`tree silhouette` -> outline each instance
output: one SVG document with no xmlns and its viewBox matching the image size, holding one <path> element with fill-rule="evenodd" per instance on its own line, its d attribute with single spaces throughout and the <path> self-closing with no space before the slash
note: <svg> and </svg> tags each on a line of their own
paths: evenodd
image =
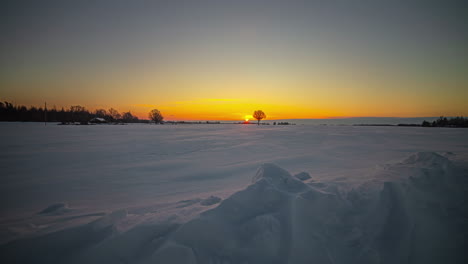
<svg viewBox="0 0 468 264">
<path fill-rule="evenodd" d="M 442 116 L 436 120 L 432 122 L 424 121 L 421 126 L 426 127 L 468 127 L 468 118 L 460 117 L 447 118 Z"/>
<path fill-rule="evenodd" d="M 130 111 L 128 112 L 126 112 L 122 113 L 122 118 L 123 122 L 128 123 L 133 123 L 138 121 L 138 117 L 132 115 Z"/>
<path fill-rule="evenodd" d="M 97 109 L 94 111 L 88 111 L 85 107 L 78 105 L 74 105 L 67 109 L 63 107 L 59 111 L 54 105 L 52 109 L 48 108 L 34 107 L 36 106 L 27 107 L 23 105 L 14 105 L 8 102 L 0 102 L 0 121 L 21 121 L 26 122 L 30 121 L 35 122 L 44 122 L 45 115 L 47 115 L 47 122 L 60 122 L 64 124 L 79 122 L 82 124 L 86 124 L 95 117 L 103 118 L 108 121 L 119 122 L 144 123 L 148 123 L 148 120 L 140 120 L 130 112 L 119 113 L 118 111 L 112 108 L 107 111 L 104 109 Z"/>
<path fill-rule="evenodd" d="M 87 122 L 89 119 L 89 113 L 84 106 L 76 105 L 75 106 L 71 106 L 69 112 L 70 110 L 71 116 L 71 121 L 74 122 L 87 123 Z"/>
<path fill-rule="evenodd" d="M 112 119 L 112 121 L 117 121 L 121 118 L 121 114 L 116 110 L 112 108 L 111 107 L 108 111 L 108 113 Z"/>
<path fill-rule="evenodd" d="M 261 110 L 256 110 L 255 112 L 254 110 L 253 117 L 258 120 L 258 126 L 261 120 L 266 118 L 266 114 Z"/>
<path fill-rule="evenodd" d="M 106 110 L 104 109 L 96 109 L 95 112 L 95 116 L 101 118 L 106 118 L 107 114 L 108 115 Z"/>
<path fill-rule="evenodd" d="M 163 117 L 159 110 L 155 109 L 154 109 L 149 112 L 149 116 L 150 120 L 154 121 L 157 124 L 162 122 L 163 121 Z"/>
</svg>

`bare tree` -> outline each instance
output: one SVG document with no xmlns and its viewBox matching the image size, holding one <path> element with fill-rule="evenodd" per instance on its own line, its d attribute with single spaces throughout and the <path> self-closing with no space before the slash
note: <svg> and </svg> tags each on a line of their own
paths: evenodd
<svg viewBox="0 0 468 264">
<path fill-rule="evenodd" d="M 79 105 L 74 105 L 76 106 L 71 106 L 70 108 L 70 112 L 78 113 L 80 112 L 84 112 L 86 111 L 85 107 L 83 107 Z"/>
<path fill-rule="evenodd" d="M 131 114 L 130 110 L 129 112 L 126 112 L 122 113 L 122 119 L 125 123 L 129 123 L 136 122 L 138 121 L 138 117 L 135 116 Z"/>
<path fill-rule="evenodd" d="M 88 119 L 88 116 L 89 112 L 87 112 L 86 108 L 82 106 L 78 105 L 74 105 L 76 106 L 71 106 L 69 111 L 70 111 L 72 119 L 72 122 L 76 122 L 77 121 L 83 123 L 87 123 Z"/>
<path fill-rule="evenodd" d="M 121 114 L 116 110 L 112 108 L 111 107 L 108 111 L 108 112 L 111 117 L 113 121 L 116 121 L 120 119 L 121 118 Z"/>
<path fill-rule="evenodd" d="M 95 112 L 96 117 L 103 118 L 105 118 L 107 115 L 107 111 L 104 109 L 96 109 Z"/>
<path fill-rule="evenodd" d="M 149 112 L 149 116 L 150 120 L 154 121 L 157 124 L 162 122 L 164 117 L 162 115 L 160 111 L 156 109 L 154 109 Z"/>
<path fill-rule="evenodd" d="M 258 120 L 258 126 L 261 120 L 266 118 L 266 114 L 261 110 L 256 110 L 255 112 L 254 110 L 253 117 Z"/>
</svg>

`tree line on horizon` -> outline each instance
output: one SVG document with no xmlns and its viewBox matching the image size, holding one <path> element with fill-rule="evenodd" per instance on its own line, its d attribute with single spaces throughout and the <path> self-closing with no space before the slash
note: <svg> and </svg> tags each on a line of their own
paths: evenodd
<svg viewBox="0 0 468 264">
<path fill-rule="evenodd" d="M 102 118 L 109 122 L 118 122 L 131 123 L 148 122 L 148 120 L 141 120 L 130 112 L 120 112 L 113 108 L 107 109 L 98 109 L 91 111 L 80 105 L 74 105 L 67 109 L 62 108 L 58 111 L 55 106 L 53 108 L 49 109 L 33 106 L 27 107 L 23 105 L 13 105 L 12 103 L 6 102 L 0 102 L 0 121 L 12 121 L 35 122 L 52 122 L 73 123 L 77 122 L 82 123 L 86 123 L 95 118 Z"/>
<path fill-rule="evenodd" d="M 120 112 L 113 108 L 107 109 L 98 109 L 91 111 L 80 105 L 74 105 L 67 109 L 63 108 L 57 110 L 55 106 L 50 109 L 46 108 L 32 106 L 28 107 L 21 105 L 14 105 L 6 101 L 0 103 L 0 121 L 42 122 L 80 123 L 87 123 L 94 118 L 101 118 L 112 123 L 148 123 L 152 121 L 157 124 L 163 122 L 164 118 L 160 111 L 156 109 L 151 110 L 148 115 L 149 120 L 141 119 L 133 115 L 130 111 L 126 112 Z M 449 118 L 441 116 L 437 120 L 430 122 L 424 120 L 420 126 L 425 127 L 468 127 L 468 118 L 462 117 L 455 117 Z M 266 118 L 266 114 L 261 110 L 256 110 L 252 116 L 257 120 L 259 125 L 261 120 Z"/>
<path fill-rule="evenodd" d="M 40 122 L 60 122 L 64 124 L 73 123 L 77 123 L 86 124 L 96 118 L 102 118 L 105 122 L 116 123 L 146 123 L 153 122 L 157 124 L 160 124 L 164 122 L 164 118 L 162 114 L 158 109 L 154 109 L 149 112 L 148 115 L 149 120 L 141 120 L 137 117 L 133 115 L 130 111 L 121 113 L 113 108 L 107 109 L 98 109 L 91 111 L 80 105 L 74 105 L 67 109 L 63 108 L 63 107 L 58 111 L 55 106 L 50 109 L 46 108 L 32 106 L 28 107 L 21 105 L 14 105 L 6 101 L 4 102 L 0 102 L 0 121 Z M 266 118 L 265 114 L 262 110 L 258 110 L 253 113 L 253 117 L 258 120 L 259 125 L 261 120 Z"/>
<path fill-rule="evenodd" d="M 442 116 L 436 120 L 429 122 L 425 120 L 421 125 L 423 127 L 468 127 L 468 118 L 460 117 L 447 118 Z"/>
</svg>

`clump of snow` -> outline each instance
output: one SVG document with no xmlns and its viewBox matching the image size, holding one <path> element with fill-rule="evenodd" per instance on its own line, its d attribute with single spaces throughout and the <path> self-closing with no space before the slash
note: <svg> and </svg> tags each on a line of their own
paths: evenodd
<svg viewBox="0 0 468 264">
<path fill-rule="evenodd" d="M 212 210 L 204 212 L 200 217 L 181 226 L 167 242 L 167 247 L 181 248 L 190 248 L 196 253 L 197 263 L 289 263 L 400 263 L 410 260 L 409 263 L 439 263 L 450 258 L 450 263 L 463 263 L 463 244 L 460 233 L 467 234 L 468 230 L 462 223 L 463 216 L 468 211 L 461 202 L 466 186 L 466 176 L 457 175 L 458 180 L 464 179 L 464 186 L 444 185 L 444 178 L 450 175 L 439 175 L 438 184 L 430 184 L 429 188 L 414 184 L 414 180 L 409 179 L 399 182 L 385 182 L 379 189 L 353 194 L 358 197 L 346 199 L 338 193 L 324 191 L 305 184 L 291 176 L 288 172 L 272 164 L 262 165 L 254 177 L 252 185 L 226 199 L 217 207 Z M 448 213 L 449 208 L 456 208 L 465 212 L 455 217 L 445 218 L 441 215 Z M 165 254 L 163 258 L 154 260 L 163 263 L 170 263 L 180 256 Z M 417 177 L 421 181 L 429 185 L 429 179 Z M 427 156 L 418 154 L 426 165 Z M 368 196 L 368 202 L 359 196 Z M 427 155 L 431 159 L 439 156 Z M 436 203 L 438 207 L 433 207 L 431 203 Z"/>
<path fill-rule="evenodd" d="M 327 253 L 320 249 L 321 241 L 320 236 L 325 234 L 324 226 L 336 221 L 337 214 L 346 207 L 346 203 L 334 194 L 325 192 L 306 185 L 293 177 L 285 170 L 273 164 L 263 164 L 253 179 L 254 183 L 244 190 L 237 193 L 226 199 L 215 209 L 202 213 L 201 217 L 188 222 L 178 229 L 168 243 L 172 245 L 180 245 L 192 248 L 197 254 L 198 263 L 215 263 L 225 261 L 229 263 L 283 263 L 292 262 L 328 260 Z M 159 262 L 173 262 L 170 256 L 165 255 L 165 259 L 158 259 Z M 307 247 L 302 251 L 301 246 Z"/>
<path fill-rule="evenodd" d="M 409 156 L 409 157 L 402 162 L 403 164 L 410 165 L 416 165 L 418 166 L 431 168 L 436 167 L 447 167 L 450 162 L 447 157 L 445 157 L 437 153 L 433 152 L 419 152 Z"/>
<path fill-rule="evenodd" d="M 204 206 L 208 206 L 213 205 L 219 203 L 222 199 L 219 197 L 215 196 L 211 196 L 207 198 L 200 201 L 200 204 Z"/>
<path fill-rule="evenodd" d="M 54 215 L 63 214 L 69 212 L 70 210 L 67 204 L 65 203 L 54 203 L 44 209 L 37 214 L 46 215 Z"/>
<path fill-rule="evenodd" d="M 295 179 L 285 170 L 273 164 L 268 163 L 262 165 L 258 170 L 256 174 L 252 179 L 253 183 L 264 181 L 275 188 L 282 191 L 291 192 L 298 192 L 308 187 L 305 184 Z"/>
<path fill-rule="evenodd" d="M 302 181 L 304 181 L 310 179 L 311 179 L 311 177 L 309 173 L 305 172 L 301 172 L 293 176 L 296 178 Z"/>
</svg>

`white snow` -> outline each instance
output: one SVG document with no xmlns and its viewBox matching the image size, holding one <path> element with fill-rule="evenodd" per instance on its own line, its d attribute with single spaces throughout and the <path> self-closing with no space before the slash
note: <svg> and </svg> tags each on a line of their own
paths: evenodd
<svg viewBox="0 0 468 264">
<path fill-rule="evenodd" d="M 464 239 L 468 234 L 468 208 L 465 196 L 468 191 L 468 130 L 406 127 L 299 126 L 187 125 L 67 126 L 19 123 L 1 123 L 0 152 L 1 181 L 0 190 L 0 259 L 2 263 L 337 263 L 464 263 L 467 258 Z"/>
</svg>

